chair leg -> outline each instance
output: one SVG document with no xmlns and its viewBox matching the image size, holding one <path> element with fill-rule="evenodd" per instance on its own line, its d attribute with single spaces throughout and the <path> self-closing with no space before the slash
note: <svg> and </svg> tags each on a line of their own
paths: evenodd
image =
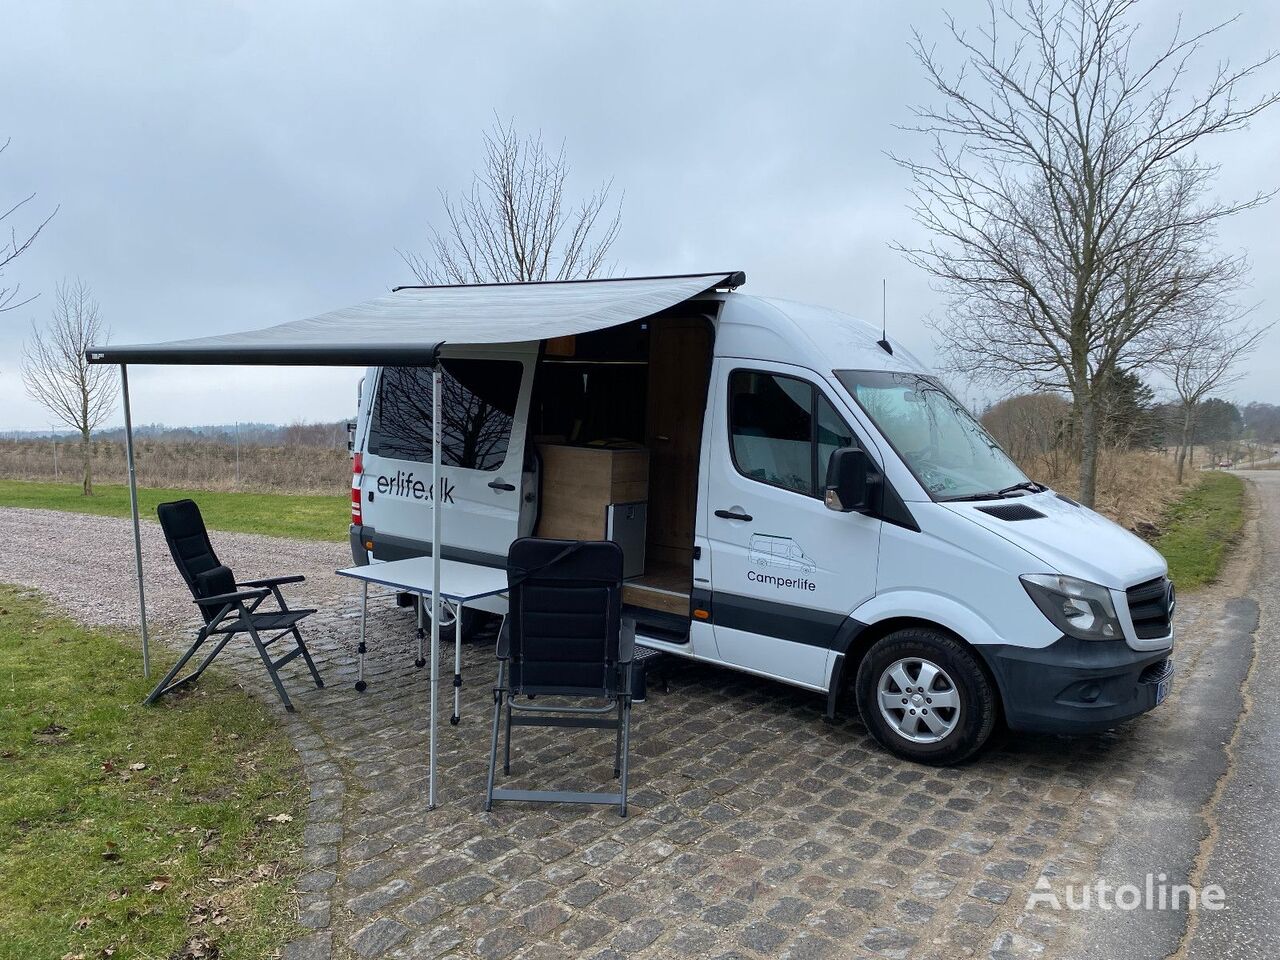
<svg viewBox="0 0 1280 960">
<path fill-rule="evenodd" d="M 510 771 L 510 755 L 512 718 L 511 701 L 510 695 L 507 697 L 505 708 L 505 731 L 504 762 L 503 769 L 504 775 L 509 775 Z"/>
<path fill-rule="evenodd" d="M 204 671 L 227 644 L 233 635 L 228 634 L 223 637 L 206 656 L 197 667 L 184 682 L 195 681 Z"/>
<path fill-rule="evenodd" d="M 296 625 L 291 629 L 303 658 L 312 676 L 317 688 L 324 688 L 324 683 L 311 657 L 308 649 Z"/>
<path fill-rule="evenodd" d="M 171 681 L 206 641 L 208 637 L 203 627 L 199 632 L 195 641 L 165 676 L 148 695 L 144 701 L 144 705 L 151 705 L 163 695 L 167 690 Z M 193 679 L 195 674 L 187 680 Z"/>
<path fill-rule="evenodd" d="M 493 796 L 500 724 L 504 701 L 503 684 L 503 664 L 499 662 L 498 682 L 494 692 L 495 699 L 491 738 L 491 748 L 488 768 L 486 794 L 484 809 L 487 813 L 492 810 Z"/>
<path fill-rule="evenodd" d="M 623 700 L 619 697 L 615 751 L 615 761 L 613 775 L 615 779 L 620 778 L 621 767 L 622 745 L 623 707 Z"/>
<path fill-rule="evenodd" d="M 275 666 L 256 629 L 250 626 L 247 631 L 253 642 L 279 696 L 287 712 L 294 712 L 294 707 L 278 676 Z"/>
<path fill-rule="evenodd" d="M 620 792 L 621 796 L 620 815 L 625 818 L 627 814 L 627 796 L 629 753 L 629 732 L 631 709 L 630 695 L 623 697 L 622 719 Z"/>
</svg>

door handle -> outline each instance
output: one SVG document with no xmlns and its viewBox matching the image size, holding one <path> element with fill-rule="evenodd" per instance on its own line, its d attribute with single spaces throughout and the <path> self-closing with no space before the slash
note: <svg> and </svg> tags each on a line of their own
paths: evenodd
<svg viewBox="0 0 1280 960">
<path fill-rule="evenodd" d="M 500 480 L 495 480 L 488 483 L 488 487 L 497 491 L 503 491 L 508 492 L 513 491 L 516 489 L 514 485 Z"/>
<path fill-rule="evenodd" d="M 717 518 L 749 522 L 753 520 L 752 516 L 744 513 L 729 510 L 719 509 L 713 512 Z"/>
</svg>

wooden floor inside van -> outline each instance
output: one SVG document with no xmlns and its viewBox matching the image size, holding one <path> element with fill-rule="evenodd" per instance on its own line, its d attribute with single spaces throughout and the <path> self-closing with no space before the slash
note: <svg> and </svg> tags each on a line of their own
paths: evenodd
<svg viewBox="0 0 1280 960">
<path fill-rule="evenodd" d="M 645 574 L 625 581 L 623 589 L 623 603 L 680 616 L 688 616 L 692 573 L 690 567 L 679 563 L 651 560 L 646 563 Z"/>
</svg>

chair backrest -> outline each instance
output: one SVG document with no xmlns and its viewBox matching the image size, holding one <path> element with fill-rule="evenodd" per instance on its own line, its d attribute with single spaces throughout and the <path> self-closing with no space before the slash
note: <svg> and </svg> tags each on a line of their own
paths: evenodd
<svg viewBox="0 0 1280 960">
<path fill-rule="evenodd" d="M 158 504 L 157 515 L 171 554 L 177 567 L 195 598 L 217 595 L 235 590 L 234 576 L 220 562 L 212 546 L 200 511 L 196 503 L 189 499 Z M 209 620 L 218 611 L 202 606 L 205 619 Z M 223 577 L 213 571 L 227 571 Z"/>
<path fill-rule="evenodd" d="M 510 680 L 513 692 L 613 697 L 621 687 L 620 650 L 623 556 L 621 548 L 613 541 L 574 541 L 523 537 L 512 544 L 508 554 Z"/>
</svg>

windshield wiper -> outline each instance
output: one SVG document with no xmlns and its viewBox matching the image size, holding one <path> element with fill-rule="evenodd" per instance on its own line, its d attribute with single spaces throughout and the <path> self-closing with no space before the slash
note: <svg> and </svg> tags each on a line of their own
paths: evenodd
<svg viewBox="0 0 1280 960">
<path fill-rule="evenodd" d="M 998 499 L 1018 490 L 1027 490 L 1031 492 L 1042 492 L 1048 488 L 1033 481 L 1028 480 L 1014 484 L 996 491 L 989 491 L 963 495 L 940 497 L 936 499 L 942 502 L 959 502 Z"/>
<path fill-rule="evenodd" d="M 1020 490 L 1026 490 L 1035 493 L 1043 492 L 1046 487 L 1033 481 L 1027 480 L 1007 486 L 996 492 L 995 496 L 1002 496 Z"/>
</svg>

